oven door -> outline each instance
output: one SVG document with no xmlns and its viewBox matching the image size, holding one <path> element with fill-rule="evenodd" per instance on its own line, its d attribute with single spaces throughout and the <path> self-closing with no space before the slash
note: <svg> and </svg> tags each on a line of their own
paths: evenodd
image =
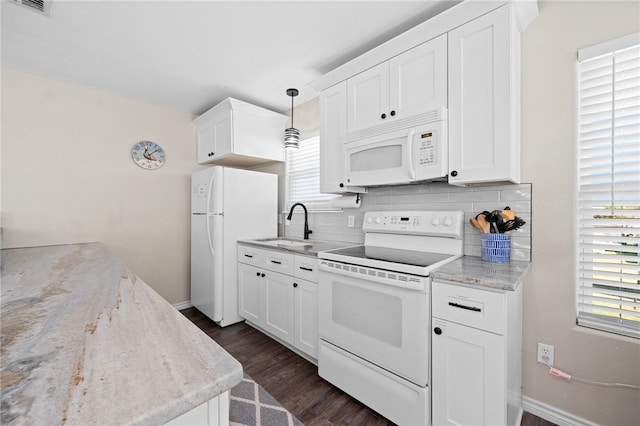
<svg viewBox="0 0 640 426">
<path fill-rule="evenodd" d="M 410 276 L 416 281 L 415 285 L 396 286 L 388 284 L 387 274 L 398 276 L 392 272 L 358 267 L 331 261 L 321 260 L 320 264 L 319 291 L 319 330 L 320 338 L 338 347 L 418 385 L 424 387 L 429 383 L 429 350 L 430 328 L 429 292 L 430 278 Z"/>
</svg>

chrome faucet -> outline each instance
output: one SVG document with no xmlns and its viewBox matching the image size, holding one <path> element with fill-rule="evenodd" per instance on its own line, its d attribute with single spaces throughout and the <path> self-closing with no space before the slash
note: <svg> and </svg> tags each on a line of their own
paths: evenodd
<svg viewBox="0 0 640 426">
<path fill-rule="evenodd" d="M 308 215 L 307 208 L 301 203 L 296 203 L 291 206 L 291 207 L 290 211 L 287 217 L 287 221 L 291 221 L 294 208 L 297 206 L 301 206 L 304 210 L 304 239 L 307 240 L 309 239 L 309 234 L 313 233 L 312 232 L 308 227 Z"/>
</svg>

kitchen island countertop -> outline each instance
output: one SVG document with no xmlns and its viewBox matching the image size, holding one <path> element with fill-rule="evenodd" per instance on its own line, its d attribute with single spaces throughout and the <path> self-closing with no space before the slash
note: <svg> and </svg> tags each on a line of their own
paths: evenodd
<svg viewBox="0 0 640 426">
<path fill-rule="evenodd" d="M 512 261 L 508 263 L 494 263 L 483 261 L 481 257 L 471 256 L 463 256 L 463 257 L 447 264 L 435 270 L 431 274 L 434 280 L 443 280 L 484 287 L 512 291 L 517 289 L 524 279 L 532 263 L 523 261 Z"/>
<path fill-rule="evenodd" d="M 216 397 L 241 381 L 243 369 L 239 363 L 147 285 L 99 243 L 2 249 L 2 275 L 1 424 L 63 424 L 68 425 L 107 424 L 162 424 Z"/>
</svg>

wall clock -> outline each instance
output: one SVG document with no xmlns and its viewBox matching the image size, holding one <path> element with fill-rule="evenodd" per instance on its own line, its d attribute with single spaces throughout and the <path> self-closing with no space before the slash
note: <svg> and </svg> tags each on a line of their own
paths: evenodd
<svg viewBox="0 0 640 426">
<path fill-rule="evenodd" d="M 157 169 L 163 165 L 166 159 L 166 155 L 162 147 L 154 142 L 148 141 L 140 141 L 133 145 L 131 151 L 131 155 L 135 163 L 142 168 L 150 170 Z"/>
</svg>

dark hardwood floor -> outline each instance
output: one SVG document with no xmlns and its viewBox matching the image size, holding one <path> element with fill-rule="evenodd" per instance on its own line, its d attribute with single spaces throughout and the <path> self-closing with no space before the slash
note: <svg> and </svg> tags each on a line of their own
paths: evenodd
<svg viewBox="0 0 640 426">
<path fill-rule="evenodd" d="M 394 425 L 392 423 L 318 376 L 316 366 L 245 323 L 240 323 L 221 328 L 195 308 L 187 308 L 181 312 L 241 363 L 245 372 L 249 375 L 301 421 L 306 425 Z M 521 426 L 552 426 L 554 424 L 525 412 Z"/>
</svg>

